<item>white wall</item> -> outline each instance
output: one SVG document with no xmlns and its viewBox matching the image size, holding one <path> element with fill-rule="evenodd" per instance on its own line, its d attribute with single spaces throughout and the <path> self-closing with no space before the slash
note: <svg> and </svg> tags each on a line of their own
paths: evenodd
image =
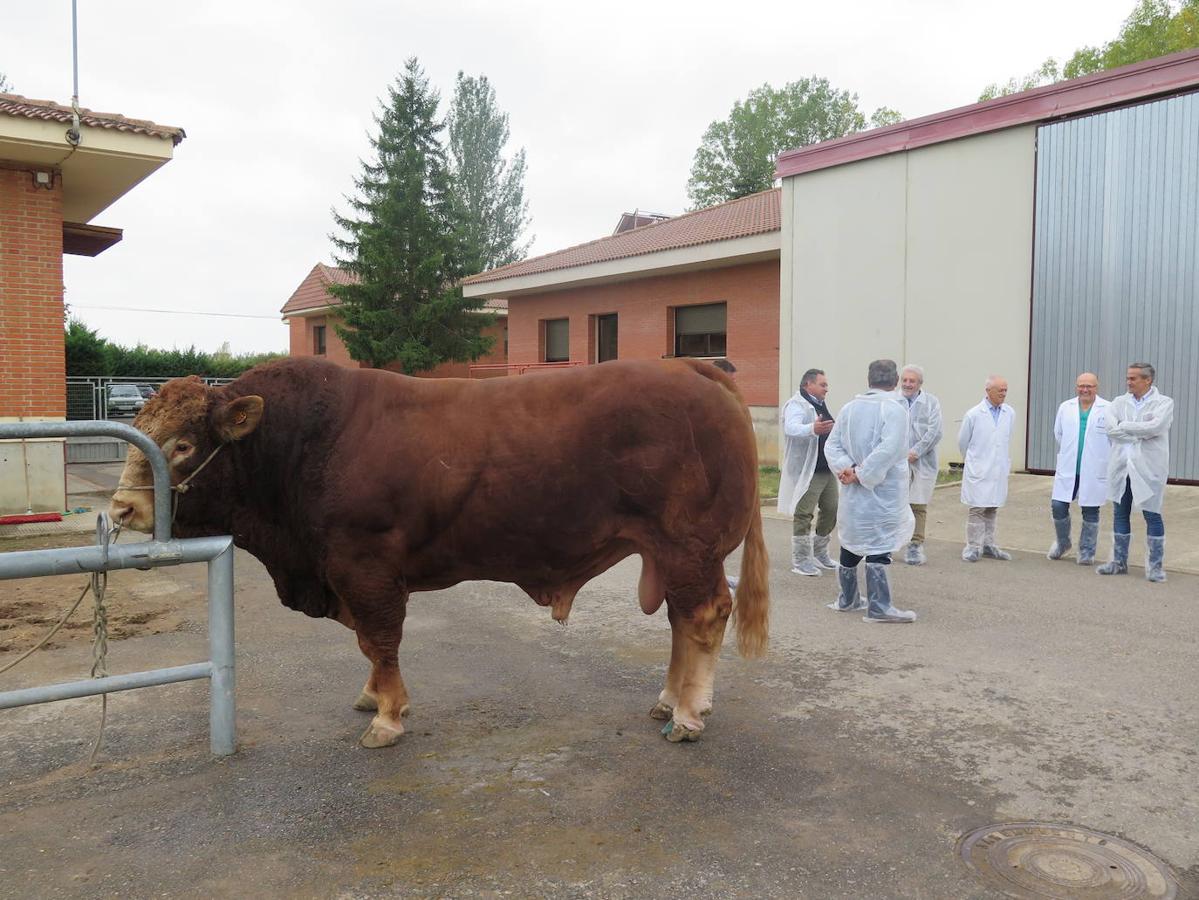
<svg viewBox="0 0 1199 900">
<path fill-rule="evenodd" d="M 924 366 L 927 390 L 941 398 L 946 420 L 946 437 L 941 446 L 941 464 L 960 459 L 955 437 L 963 412 L 981 400 L 985 376 L 995 372 L 1009 379 L 1008 401 L 1018 410 L 1012 442 L 1013 465 L 1024 467 L 1032 245 L 1035 126 L 1023 126 L 794 176 L 783 180 L 784 228 L 781 257 L 780 399 L 794 394 L 803 371 L 812 366 L 828 372 L 834 411 L 865 388 L 866 367 L 871 359 L 887 357 Z"/>
<path fill-rule="evenodd" d="M 0 441 L 0 515 L 25 513 L 29 507 L 34 512 L 63 512 L 66 504 L 64 439 L 55 439 Z M 60 419 L 27 417 L 23 419 L 0 417 L 0 422 L 6 423 L 42 421 L 63 421 Z"/>
</svg>

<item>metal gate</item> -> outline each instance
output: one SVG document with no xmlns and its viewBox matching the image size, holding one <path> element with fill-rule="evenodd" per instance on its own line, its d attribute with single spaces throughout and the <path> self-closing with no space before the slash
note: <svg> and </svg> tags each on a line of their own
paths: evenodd
<svg viewBox="0 0 1199 900">
<path fill-rule="evenodd" d="M 1109 399 L 1125 392 L 1124 373 L 1130 362 L 1149 362 L 1157 368 L 1157 387 L 1175 400 L 1175 419 L 1171 434 L 1171 478 L 1191 480 L 1199 477 L 1199 343 L 1199 92 L 1041 126 L 1038 130 L 1030 378 L 1028 467 L 1052 471 L 1057 457 L 1053 429 L 1057 405 L 1075 395 L 1074 380 L 1081 371 L 1098 374 L 1101 394 Z"/>
<path fill-rule="evenodd" d="M 137 445 L 152 463 L 154 490 L 154 533 L 151 541 L 111 546 L 102 536 L 97 546 L 0 553 L 0 580 L 133 568 L 141 569 L 196 562 L 208 563 L 208 624 L 210 660 L 199 663 L 0 693 L 0 709 L 203 678 L 210 678 L 210 744 L 213 755 L 229 755 L 235 750 L 233 563 L 232 538 L 228 536 L 171 540 L 171 512 L 170 480 L 164 455 L 151 438 L 127 424 L 96 421 L 0 424 L 0 439 L 71 437 L 94 434 L 120 438 Z"/>
</svg>

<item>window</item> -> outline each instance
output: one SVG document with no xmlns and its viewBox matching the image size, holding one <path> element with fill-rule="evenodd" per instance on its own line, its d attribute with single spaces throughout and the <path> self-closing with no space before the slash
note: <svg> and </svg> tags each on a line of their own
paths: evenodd
<svg viewBox="0 0 1199 900">
<path fill-rule="evenodd" d="M 326 325 L 319 325 L 313 327 L 313 346 L 315 355 L 326 355 Z"/>
<path fill-rule="evenodd" d="M 570 356 L 569 347 L 569 319 L 544 320 L 544 362 L 562 362 L 569 361 Z"/>
<path fill-rule="evenodd" d="M 595 332 L 596 338 L 595 359 L 597 363 L 616 359 L 618 355 L 618 322 L 617 313 L 595 316 Z"/>
<path fill-rule="evenodd" d="M 722 303 L 674 308 L 675 355 L 693 357 L 721 357 L 726 355 L 726 333 L 727 305 Z"/>
</svg>

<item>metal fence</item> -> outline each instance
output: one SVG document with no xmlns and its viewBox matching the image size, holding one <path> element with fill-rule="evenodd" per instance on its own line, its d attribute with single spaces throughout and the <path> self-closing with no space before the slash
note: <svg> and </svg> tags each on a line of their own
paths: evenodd
<svg viewBox="0 0 1199 900">
<path fill-rule="evenodd" d="M 122 412 L 109 402 L 110 386 L 118 384 L 132 384 L 136 386 L 147 386 L 155 391 L 172 378 L 148 377 L 68 376 L 66 392 L 67 420 L 103 420 L 125 417 L 132 417 L 132 413 Z M 210 377 L 201 379 L 206 385 L 213 386 L 228 384 L 235 379 Z"/>
<path fill-rule="evenodd" d="M 134 568 L 143 569 L 197 562 L 207 562 L 209 660 L 193 664 L 31 688 L 0 693 L 0 709 L 204 678 L 210 679 L 210 749 L 215 756 L 229 755 L 235 751 L 233 564 L 233 546 L 231 536 L 171 540 L 171 492 L 167 463 L 160 449 L 148 436 L 120 422 L 68 422 L 0 424 L 0 440 L 100 435 L 119 438 L 136 445 L 147 455 L 154 473 L 154 533 L 151 541 L 113 546 L 100 534 L 97 546 L 0 553 L 0 580 Z"/>
</svg>

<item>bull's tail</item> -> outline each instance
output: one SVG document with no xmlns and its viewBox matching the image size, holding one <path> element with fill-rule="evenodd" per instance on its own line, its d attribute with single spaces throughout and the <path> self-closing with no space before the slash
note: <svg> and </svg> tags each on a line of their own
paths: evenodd
<svg viewBox="0 0 1199 900">
<path fill-rule="evenodd" d="M 740 570 L 740 581 L 736 590 L 733 617 L 737 635 L 738 650 L 743 657 L 756 658 L 765 655 L 768 642 L 769 618 L 769 562 L 763 534 L 761 515 L 759 509 L 754 509 L 745 539 Z"/>
</svg>

